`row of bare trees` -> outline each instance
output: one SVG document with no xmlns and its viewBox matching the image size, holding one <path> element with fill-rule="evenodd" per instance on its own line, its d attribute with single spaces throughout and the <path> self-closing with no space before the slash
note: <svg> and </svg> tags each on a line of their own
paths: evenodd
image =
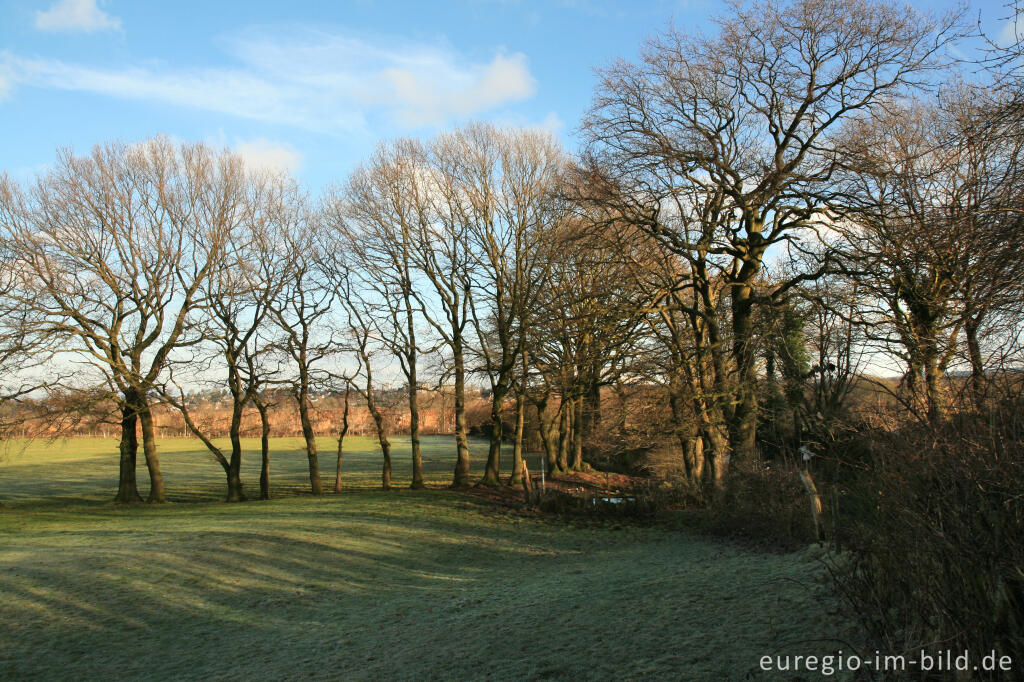
<svg viewBox="0 0 1024 682">
<path fill-rule="evenodd" d="M 117 399 L 122 427 L 119 502 L 141 499 L 135 482 L 138 427 L 155 502 L 165 498 L 151 411 L 156 402 L 175 407 L 225 470 L 229 500 L 242 500 L 240 425 L 244 411 L 254 407 L 263 418 L 261 497 L 270 492 L 268 400 L 286 386 L 296 402 L 306 444 L 312 493 L 323 492 L 310 401 L 316 393 L 358 394 L 374 419 L 383 459 L 382 486 L 391 487 L 391 441 L 376 387 L 398 379 L 408 390 L 414 488 L 423 486 L 418 397 L 427 383 L 451 385 L 455 402 L 454 485 L 471 482 L 466 385 L 484 385 L 492 401 L 483 484 L 498 485 L 503 441 L 512 437 L 512 483 L 522 475 L 526 415 L 534 417 L 549 472 L 581 469 L 598 448 L 598 431 L 627 439 L 626 408 L 613 415 L 601 406 L 603 391 L 658 385 L 672 417 L 668 432 L 693 486 L 722 487 L 732 459 L 753 459 L 765 432 L 769 388 L 776 387 L 803 426 L 839 411 L 865 361 L 888 363 L 905 375 L 898 395 L 930 421 L 944 418 L 943 382 L 952 368 L 967 367 L 972 392 L 982 401 L 988 378 L 1015 365 L 1021 312 L 1019 87 L 972 84 L 953 74 L 945 49 L 964 33 L 959 14 L 937 17 L 880 2 L 798 0 L 737 5 L 708 37 L 670 30 L 650 40 L 637 63 L 620 62 L 602 70 L 594 102 L 582 124 L 584 152 L 574 159 L 546 132 L 472 123 L 428 139 L 385 142 L 349 178 L 314 200 L 287 177 L 248 172 L 233 154 L 159 138 L 135 145 L 109 144 L 82 158 L 65 151 L 31 186 L 0 180 L 4 363 L 46 362 L 48 376 L 14 381 L 9 392 L 15 398 L 41 383 L 98 387 Z M 188 392 L 211 382 L 227 388 L 231 401 L 230 452 L 222 450 L 191 411 Z"/>
<path fill-rule="evenodd" d="M 355 389 L 362 397 L 375 421 L 384 461 L 382 485 L 390 488 L 390 447 L 384 416 L 375 398 L 375 377 L 397 362 L 409 391 L 415 488 L 423 485 L 417 412 L 422 356 L 433 357 L 435 379 L 454 378 L 457 445 L 456 484 L 466 484 L 470 467 L 464 401 L 469 370 L 490 382 L 494 416 L 486 482 L 497 483 L 500 465 L 501 413 L 525 345 L 524 320 L 549 262 L 549 227 L 561 220 L 554 187 L 568 161 L 550 135 L 474 124 L 424 145 L 409 141 L 382 146 L 373 159 L 315 204 L 288 178 L 247 173 L 238 157 L 199 145 L 175 145 L 163 137 L 135 145 L 109 144 L 82 158 L 63 152 L 52 169 L 27 188 L 4 178 L 2 209 L 8 285 L 4 299 L 9 325 L 23 336 L 13 350 L 50 349 L 54 367 L 69 367 L 77 387 L 101 386 L 118 400 L 122 424 L 120 502 L 140 500 L 135 479 L 138 424 L 151 481 L 150 502 L 166 499 L 151 412 L 155 402 L 173 405 L 225 470 L 229 501 L 242 499 L 240 430 L 243 412 L 250 404 L 260 411 L 267 435 L 266 396 L 287 385 L 296 401 L 306 443 L 312 492 L 323 492 L 310 404 L 315 392 Z M 230 452 L 223 451 L 190 408 L 187 392 L 212 380 L 226 387 L 231 399 Z M 264 437 L 261 495 L 269 495 L 268 446 Z"/>
</svg>

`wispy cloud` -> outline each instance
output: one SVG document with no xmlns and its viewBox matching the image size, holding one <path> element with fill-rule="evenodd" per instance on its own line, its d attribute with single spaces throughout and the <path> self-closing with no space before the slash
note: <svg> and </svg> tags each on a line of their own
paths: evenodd
<svg viewBox="0 0 1024 682">
<path fill-rule="evenodd" d="M 297 85 L 314 93 L 347 99 L 358 109 L 367 113 L 382 112 L 400 124 L 411 127 L 438 125 L 453 117 L 470 116 L 531 97 L 536 89 L 536 82 L 529 70 L 526 56 L 521 53 L 495 55 L 488 63 L 469 61 L 450 48 L 406 41 L 387 35 L 368 40 L 319 30 L 299 29 L 288 39 L 271 39 L 255 31 L 248 31 L 226 42 L 227 51 L 254 70 L 276 81 Z"/>
<path fill-rule="evenodd" d="M 491 123 L 501 126 L 519 128 L 527 128 L 552 134 L 556 137 L 560 136 L 565 130 L 565 124 L 561 119 L 556 111 L 549 111 L 544 117 L 540 119 L 517 112 L 508 112 L 508 114 L 490 118 Z"/>
<path fill-rule="evenodd" d="M 523 53 L 495 54 L 490 61 L 471 61 L 448 47 L 404 42 L 387 36 L 373 41 L 326 32 L 298 28 L 287 40 L 250 30 L 222 42 L 231 64 L 203 69 L 179 69 L 132 65 L 119 68 L 99 68 L 52 59 L 30 58 L 0 52 L 0 74 L 5 66 L 16 83 L 34 87 L 97 93 L 114 97 L 164 103 L 335 133 L 365 133 L 372 123 L 384 122 L 405 129 L 441 125 L 450 119 L 478 115 L 533 96 L 536 86 Z"/>
<path fill-rule="evenodd" d="M 465 71 L 455 69 L 428 71 L 416 64 L 410 68 L 396 67 L 385 69 L 381 74 L 385 82 L 391 86 L 391 91 L 385 96 L 392 99 L 398 119 L 411 126 L 437 124 L 449 116 L 469 116 L 481 111 L 491 110 L 508 102 L 528 99 L 535 91 L 535 82 L 529 72 L 524 54 L 518 54 L 508 57 L 498 54 L 490 64 L 473 66 Z"/>
<path fill-rule="evenodd" d="M 555 111 L 550 111 L 538 125 L 539 128 L 546 130 L 554 135 L 559 135 L 564 128 L 564 123 Z"/>
<path fill-rule="evenodd" d="M 292 107 L 302 94 L 288 84 L 276 83 L 241 69 L 216 69 L 185 71 L 160 71 L 139 67 L 129 67 L 121 69 L 102 69 L 72 64 L 58 60 L 22 58 L 9 54 L 0 54 L 0 63 L 6 62 L 9 71 L 19 84 L 50 89 L 89 92 L 121 98 L 171 104 L 249 118 L 300 125 L 313 124 L 314 120 L 308 120 L 309 111 Z"/>
<path fill-rule="evenodd" d="M 122 26 L 121 20 L 106 13 L 97 7 L 96 0 L 58 0 L 48 10 L 35 12 L 35 27 L 41 30 L 51 32 L 92 32 L 110 30 L 120 30 Z"/>
<path fill-rule="evenodd" d="M 286 143 L 281 143 L 263 138 L 259 138 L 251 140 L 239 140 L 231 147 L 242 158 L 247 168 L 253 170 L 264 170 L 292 174 L 296 173 L 302 165 L 302 155 L 293 147 Z"/>
</svg>

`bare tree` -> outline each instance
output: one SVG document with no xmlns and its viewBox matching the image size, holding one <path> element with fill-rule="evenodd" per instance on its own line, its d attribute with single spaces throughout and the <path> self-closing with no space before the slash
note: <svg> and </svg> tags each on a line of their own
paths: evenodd
<svg viewBox="0 0 1024 682">
<path fill-rule="evenodd" d="M 482 484 L 499 484 L 503 405 L 512 386 L 516 367 L 524 350 L 526 320 L 551 261 L 552 230 L 561 219 L 561 207 L 554 194 L 565 168 L 565 155 L 551 136 L 530 130 L 504 130 L 483 124 L 472 124 L 456 131 L 446 142 L 447 163 L 444 170 L 454 181 L 456 192 L 447 208 L 465 238 L 469 257 L 474 262 L 468 300 L 477 343 L 473 351 L 491 386 L 491 416 L 489 452 Z"/>
<path fill-rule="evenodd" d="M 280 339 L 276 345 L 294 365 L 295 375 L 290 381 L 291 392 L 297 404 L 308 461 L 311 490 L 314 495 L 321 495 L 323 491 L 319 468 L 318 452 L 311 414 L 312 395 L 318 386 L 329 381 L 330 372 L 326 364 L 339 350 L 329 323 L 337 292 L 331 284 L 331 263 L 326 254 L 332 247 L 324 242 L 321 215 L 310 207 L 306 198 L 302 197 L 290 202 L 288 212 L 279 216 L 278 248 L 287 264 L 285 271 L 287 276 L 276 300 L 271 303 L 268 315 L 276 323 Z"/>
<path fill-rule="evenodd" d="M 226 384 L 231 400 L 229 427 L 230 452 L 227 456 L 212 440 L 213 436 L 193 416 L 184 390 L 173 376 L 160 389 L 164 399 L 180 411 L 187 426 L 204 444 L 223 468 L 227 478 L 227 502 L 245 501 L 240 471 L 242 456 L 241 429 L 244 410 L 270 379 L 261 360 L 271 348 L 266 341 L 269 311 L 279 296 L 291 266 L 287 256 L 275 253 L 284 226 L 288 225 L 301 196 L 292 182 L 284 177 L 248 174 L 243 192 L 232 212 L 233 226 L 222 265 L 203 286 L 207 305 L 198 312 L 202 318 L 197 322 L 214 357 L 208 359 L 209 366 L 226 371 Z M 261 498 L 269 499 L 268 424 L 264 410 L 260 409 L 263 432 L 263 470 L 261 474 Z M 177 365 L 188 375 L 198 368 L 207 371 L 207 362 L 199 363 L 194 355 L 169 366 L 173 370 Z"/>
<path fill-rule="evenodd" d="M 59 386 L 68 377 L 66 372 L 44 371 L 51 365 L 56 352 L 47 328 L 34 325 L 31 311 L 36 309 L 35 305 L 26 305 L 39 291 L 24 289 L 24 280 L 14 266 L 17 259 L 15 244 L 7 239 L 6 232 L 0 232 L 0 371 L 3 377 L 0 381 L 0 437 L 24 422 L 27 414 L 13 409 L 25 399 L 47 388 Z M 3 212 L 16 206 L 14 194 L 18 191 L 8 176 L 0 174 L 0 227 L 11 223 L 3 218 Z"/>
<path fill-rule="evenodd" d="M 429 220 L 429 200 L 422 179 L 424 153 L 419 144 L 411 140 L 400 140 L 380 147 L 371 159 L 353 173 L 340 195 L 329 201 L 328 219 L 358 267 L 353 273 L 375 303 L 364 321 L 373 324 L 378 338 L 398 361 L 407 386 L 413 471 L 411 487 L 415 489 L 424 487 L 420 433 L 418 360 L 421 352 L 417 327 L 422 307 L 413 262 L 417 235 L 421 234 Z"/>
<path fill-rule="evenodd" d="M 934 104 L 912 101 L 851 125 L 844 181 L 847 222 L 843 223 L 849 267 L 876 308 L 864 311 L 876 322 L 871 337 L 896 353 L 906 365 L 905 386 L 911 396 L 921 397 L 928 419 L 935 421 L 943 415 L 945 401 L 941 381 L 964 336 L 975 393 L 982 395 L 985 371 L 980 334 L 991 313 L 1017 305 L 1024 268 L 1016 236 L 1022 221 L 1018 197 L 1022 174 L 1020 159 L 1023 139 L 985 133 L 982 124 L 982 111 L 974 104 L 985 100 L 984 93 L 956 83 Z"/>
<path fill-rule="evenodd" d="M 150 502 L 163 502 L 165 495 L 151 412 L 154 388 L 161 380 L 172 353 L 201 339 L 193 323 L 195 310 L 205 304 L 203 286 L 220 266 L 232 223 L 229 217 L 244 175 L 238 158 L 215 153 L 203 145 L 176 145 L 161 137 L 137 145 L 111 144 L 95 148 L 89 157 L 77 157 L 68 151 L 61 152 L 53 169 L 40 177 L 28 193 L 10 189 L 4 192 L 3 226 L 17 255 L 15 267 L 22 279 L 23 303 L 35 328 L 61 338 L 61 351 L 99 372 L 119 396 L 122 419 L 121 464 L 118 502 L 139 500 L 135 477 L 136 425 L 141 422 L 144 449 L 150 477 Z"/>
<path fill-rule="evenodd" d="M 856 323 L 858 311 L 862 298 L 859 286 L 835 275 L 831 275 L 802 286 L 801 293 L 806 311 L 805 342 L 813 365 L 808 370 L 807 378 L 813 380 L 809 393 L 805 398 L 803 421 L 818 440 L 834 438 L 837 425 L 843 422 L 851 393 L 856 386 L 863 367 L 866 352 L 863 331 Z"/>
<path fill-rule="evenodd" d="M 712 275 L 700 257 L 688 260 L 656 241 L 655 246 L 636 260 L 631 271 L 639 286 L 651 291 L 646 310 L 645 321 L 655 345 L 650 354 L 648 377 L 664 384 L 667 390 L 674 434 L 682 449 L 685 470 L 690 483 L 700 488 L 707 473 L 715 487 L 720 486 L 727 472 L 729 457 L 727 425 L 732 413 L 735 390 L 733 375 L 728 371 L 727 283 Z M 631 238 L 632 229 L 627 227 L 627 239 Z"/>
<path fill-rule="evenodd" d="M 341 493 L 342 477 L 342 466 L 344 450 L 344 440 L 350 428 L 350 401 L 352 385 L 351 380 L 346 380 L 343 402 L 342 412 L 337 439 L 336 460 L 336 472 L 334 490 L 335 493 Z"/>
<path fill-rule="evenodd" d="M 735 4 L 727 15 L 717 19 L 718 31 L 714 37 L 691 36 L 673 29 L 649 41 L 638 64 L 621 62 L 603 71 L 593 107 L 583 122 L 589 142 L 593 195 L 686 260 L 695 296 L 703 300 L 698 311 L 702 325 L 710 320 L 709 293 L 721 282 L 728 302 L 728 317 L 717 326 L 730 337 L 727 359 L 733 394 L 727 414 L 730 454 L 748 458 L 754 451 L 757 418 L 755 310 L 783 300 L 797 284 L 820 274 L 812 271 L 766 287 L 761 284 L 766 253 L 772 248 L 799 248 L 798 238 L 822 224 L 835 165 L 835 134 L 845 119 L 883 104 L 939 66 L 942 47 L 955 36 L 956 14 L 940 20 L 886 2 L 799 0 L 789 3 L 772 1 Z"/>
<path fill-rule="evenodd" d="M 352 348 L 359 363 L 359 371 L 364 380 L 362 387 L 350 380 L 349 384 L 354 387 L 364 400 L 374 422 L 382 457 L 382 490 L 391 490 L 392 469 L 391 444 L 388 434 L 389 425 L 376 391 L 374 369 L 374 358 L 383 348 L 374 314 L 376 305 L 366 299 L 365 294 L 359 287 L 361 283 L 357 273 L 349 264 L 348 258 L 336 258 L 332 269 L 333 285 L 344 308 L 348 333 Z M 349 252 L 347 256 L 352 257 L 355 253 Z"/>
<path fill-rule="evenodd" d="M 1010 40 L 987 36 L 981 28 L 979 15 L 979 32 L 988 45 L 987 53 L 980 61 L 985 70 L 992 76 L 993 90 L 999 97 L 986 105 L 987 111 L 983 123 L 986 133 L 998 132 L 1005 136 L 1021 136 L 1020 124 L 1024 118 L 1024 34 L 1021 18 L 1024 13 L 1024 4 L 1019 0 L 1008 0 L 1002 4 L 1006 14 L 1001 18 L 1012 28 L 1012 36 Z"/>
<path fill-rule="evenodd" d="M 462 218 L 464 201 L 456 173 L 460 163 L 460 144 L 457 134 L 442 134 L 425 149 L 421 167 L 414 179 L 423 187 L 416 193 L 427 198 L 428 202 L 412 240 L 413 248 L 409 254 L 412 267 L 423 275 L 425 286 L 415 291 L 420 304 L 420 312 L 450 352 L 450 373 L 453 382 L 455 427 L 456 459 L 453 476 L 453 486 L 463 486 L 469 484 L 470 458 L 466 417 L 466 376 L 467 330 L 471 319 L 469 306 L 474 265 L 468 241 L 468 226 Z"/>
<path fill-rule="evenodd" d="M 530 363 L 538 375 L 533 392 L 544 408 L 553 390 L 560 394 L 560 413 L 572 409 L 576 434 L 560 440 L 571 442 L 566 461 L 559 465 L 557 456 L 548 458 L 553 468 L 564 467 L 575 470 L 582 467 L 585 445 L 601 419 L 601 387 L 615 382 L 645 339 L 640 330 L 648 305 L 649 291 L 637 285 L 632 275 L 639 248 L 634 241 L 617 241 L 600 221 L 585 216 L 565 221 L 553 235 L 557 256 L 547 269 L 524 331 Z M 551 418 L 542 411 L 542 422 Z"/>
</svg>

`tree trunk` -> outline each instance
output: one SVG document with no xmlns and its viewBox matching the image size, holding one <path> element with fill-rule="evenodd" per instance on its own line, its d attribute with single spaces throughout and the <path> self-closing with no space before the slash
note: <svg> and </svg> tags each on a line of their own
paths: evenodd
<svg viewBox="0 0 1024 682">
<path fill-rule="evenodd" d="M 904 389 L 909 400 L 916 405 L 920 397 L 918 393 L 918 389 L 919 377 L 921 373 L 920 364 L 917 360 L 914 353 L 910 353 L 908 360 L 908 371 L 903 377 L 901 382 Z"/>
<path fill-rule="evenodd" d="M 375 401 L 372 386 L 372 376 L 367 369 L 367 389 L 366 398 L 367 406 L 374 421 L 383 459 L 382 468 L 382 489 L 386 491 L 391 489 L 392 464 L 391 459 L 391 445 L 386 433 L 384 418 Z M 364 357 L 364 361 L 368 363 L 368 359 Z"/>
<path fill-rule="evenodd" d="M 568 450 L 571 437 L 569 420 L 570 418 L 571 404 L 563 394 L 559 408 L 559 435 L 556 465 L 557 471 L 565 472 L 568 468 Z M 551 471 L 553 475 L 556 470 L 554 467 Z"/>
<path fill-rule="evenodd" d="M 147 502 L 152 503 L 162 503 L 166 502 L 165 488 L 158 454 L 152 417 L 149 405 L 144 399 L 140 399 L 140 407 L 138 411 L 143 438 L 143 446 L 148 470 L 150 477 L 150 491 Z"/>
<path fill-rule="evenodd" d="M 583 452 L 583 436 L 581 430 L 584 419 L 583 415 L 584 409 L 584 399 L 582 395 L 575 399 L 573 404 L 574 414 L 571 431 L 573 435 L 571 457 L 569 465 L 569 469 L 573 471 L 580 471 L 584 469 Z"/>
<path fill-rule="evenodd" d="M 468 435 L 465 412 L 465 373 L 463 353 L 461 347 L 461 337 L 457 337 L 455 347 L 453 351 L 455 389 L 454 405 L 455 413 L 455 437 L 457 449 L 457 458 L 454 472 L 453 483 L 454 488 L 469 485 L 470 469 L 470 460 L 468 444 Z"/>
<path fill-rule="evenodd" d="M 937 362 L 933 363 L 930 362 L 926 367 L 926 374 L 925 378 L 926 384 L 927 410 L 927 416 L 930 423 L 937 423 L 944 412 L 944 406 L 941 391 L 941 373 Z"/>
<path fill-rule="evenodd" d="M 591 453 L 586 444 L 590 442 L 601 423 L 600 367 L 592 367 L 589 371 L 589 375 L 583 397 L 583 405 L 580 431 L 584 445 L 583 453 L 589 456 Z"/>
<path fill-rule="evenodd" d="M 179 405 L 179 409 L 189 431 L 201 441 L 221 466 L 226 475 L 228 491 L 226 499 L 227 502 L 234 502 L 245 501 L 240 476 L 241 444 L 238 435 L 241 411 L 241 403 L 235 402 L 232 420 L 229 430 L 229 435 L 232 445 L 232 452 L 230 458 L 226 457 L 221 449 L 213 443 L 209 434 L 200 430 L 193 420 L 188 410 L 183 403 Z"/>
<path fill-rule="evenodd" d="M 381 414 L 378 410 L 374 410 L 373 416 L 376 426 L 379 441 L 383 457 L 382 472 L 382 489 L 386 491 L 391 489 L 392 462 L 391 461 L 391 445 L 386 435 Z"/>
<path fill-rule="evenodd" d="M 546 394 L 544 397 L 535 401 L 538 417 L 539 427 L 539 431 L 545 455 L 546 472 L 554 472 L 557 467 L 557 450 L 556 445 L 553 441 L 554 437 L 555 420 L 551 418 L 548 408 L 549 397 Z"/>
<path fill-rule="evenodd" d="M 120 453 L 119 486 L 115 501 L 119 503 L 134 503 L 142 501 L 137 485 L 136 472 L 138 443 L 137 436 L 137 426 L 138 418 L 135 410 L 131 403 L 135 398 L 130 395 L 122 405 L 121 432 L 119 448 Z"/>
<path fill-rule="evenodd" d="M 672 416 L 673 431 L 677 441 L 680 445 L 686 479 L 691 484 L 697 484 L 694 474 L 691 439 L 688 432 L 683 407 L 684 399 L 675 385 L 669 387 L 669 400 Z"/>
<path fill-rule="evenodd" d="M 225 502 L 242 502 L 246 500 L 239 471 L 232 466 L 226 472 L 228 492 Z"/>
<path fill-rule="evenodd" d="M 492 394 L 491 409 L 491 422 L 490 427 L 488 456 L 485 468 L 485 472 L 480 484 L 494 486 L 500 485 L 500 463 L 503 428 L 501 414 L 507 389 L 500 381 L 495 387 Z"/>
<path fill-rule="evenodd" d="M 703 438 L 699 434 L 690 438 L 687 445 L 687 454 L 692 472 L 692 481 L 699 486 L 702 481 L 705 467 L 704 446 Z"/>
<path fill-rule="evenodd" d="M 343 449 L 344 439 L 349 428 L 350 393 L 351 386 L 346 386 L 341 426 L 339 430 L 337 450 L 336 475 L 334 489 L 335 494 L 341 492 Z"/>
<path fill-rule="evenodd" d="M 340 431 L 337 441 L 336 464 L 336 475 L 334 485 L 334 493 L 341 493 L 342 478 L 342 470 L 344 433 Z"/>
<path fill-rule="evenodd" d="M 937 344 L 931 339 L 927 344 L 923 352 L 927 414 L 928 421 L 933 424 L 938 423 L 944 413 L 944 403 L 941 384 L 942 371 Z"/>
<path fill-rule="evenodd" d="M 733 354 L 738 374 L 737 399 L 729 431 L 729 445 L 733 455 L 745 460 L 753 460 L 756 444 L 757 410 L 755 358 L 753 339 L 752 308 L 752 288 L 745 284 L 733 284 L 732 289 Z"/>
<path fill-rule="evenodd" d="M 383 458 L 382 469 L 382 489 L 386 491 L 391 489 L 392 464 L 391 459 L 391 445 L 386 433 L 386 427 L 384 417 L 377 404 L 375 398 L 372 368 L 369 355 L 366 350 L 366 337 L 363 337 L 359 351 L 366 378 L 365 389 L 362 394 L 374 422 Z"/>
<path fill-rule="evenodd" d="M 616 419 L 616 431 L 621 437 L 625 436 L 627 431 L 628 413 L 627 395 L 624 386 L 621 381 L 617 381 L 614 387 L 617 400 Z"/>
<path fill-rule="evenodd" d="M 423 470 L 420 437 L 419 416 L 415 364 L 410 364 L 411 369 L 409 382 L 410 436 L 412 455 L 412 482 L 410 486 L 413 489 L 420 489 L 424 487 Z M 411 363 L 415 362 L 414 357 Z"/>
<path fill-rule="evenodd" d="M 300 390 L 297 395 L 298 408 L 301 426 L 307 452 L 311 489 L 312 495 L 322 495 L 323 491 L 318 462 L 318 452 L 313 428 L 309 412 L 308 397 L 305 390 Z"/>
<path fill-rule="evenodd" d="M 519 485 L 522 481 L 522 471 L 524 467 L 523 438 L 524 434 L 526 399 L 525 395 L 520 391 L 516 397 L 516 418 L 513 451 L 513 460 L 512 473 L 509 479 L 509 485 Z"/>
<path fill-rule="evenodd" d="M 403 281 L 408 343 L 406 347 L 408 371 L 407 375 L 409 395 L 410 423 L 410 438 L 412 461 L 412 481 L 410 487 L 414 489 L 424 488 L 422 456 L 421 452 L 418 401 L 417 352 L 415 325 L 412 297 L 412 285 L 409 271 L 408 252 L 408 234 L 403 225 Z"/>
<path fill-rule="evenodd" d="M 982 318 L 980 314 L 975 317 L 968 317 L 964 327 L 969 359 L 971 367 L 971 387 L 976 406 L 980 407 L 984 403 L 985 393 L 985 380 L 984 363 L 980 348 L 978 333 Z"/>
<path fill-rule="evenodd" d="M 529 503 L 530 499 L 530 495 L 533 490 L 533 484 L 530 472 L 524 461 L 521 471 L 521 484 L 523 488 L 525 498 Z"/>
<path fill-rule="evenodd" d="M 237 399 L 234 405 L 230 427 L 231 454 L 227 474 L 228 492 L 226 502 L 241 502 L 246 500 L 240 475 L 242 453 L 241 436 L 242 403 Z"/>
<path fill-rule="evenodd" d="M 705 440 L 711 449 L 710 467 L 711 481 L 713 490 L 717 493 L 724 489 L 731 457 L 728 438 L 721 428 L 710 425 L 704 435 Z"/>
<path fill-rule="evenodd" d="M 820 541 L 824 539 L 823 509 L 821 497 L 809 470 L 805 468 L 800 470 L 800 477 L 808 494 L 811 505 L 812 518 L 815 530 L 816 539 Z"/>
<path fill-rule="evenodd" d="M 260 487 L 260 499 L 265 500 L 271 499 L 270 488 L 270 469 L 269 438 L 271 429 L 270 425 L 268 412 L 266 404 L 262 400 L 258 399 L 254 401 L 260 416 L 261 424 L 261 464 Z"/>
</svg>

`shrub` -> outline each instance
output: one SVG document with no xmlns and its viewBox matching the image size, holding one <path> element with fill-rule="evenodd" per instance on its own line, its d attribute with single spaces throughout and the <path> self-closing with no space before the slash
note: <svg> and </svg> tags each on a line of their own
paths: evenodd
<svg viewBox="0 0 1024 682">
<path fill-rule="evenodd" d="M 845 541 L 852 551 L 834 572 L 837 584 L 879 650 L 897 652 L 927 648 L 1013 655 L 1016 679 L 1024 679 L 1024 598 L 1024 434 L 1015 407 L 986 415 L 960 415 L 938 428 L 919 425 L 893 431 L 866 434 L 872 454 L 862 473 L 849 485 L 845 516 L 850 531 Z M 970 671 L 978 679 L 985 679 L 982 671 Z"/>
</svg>

